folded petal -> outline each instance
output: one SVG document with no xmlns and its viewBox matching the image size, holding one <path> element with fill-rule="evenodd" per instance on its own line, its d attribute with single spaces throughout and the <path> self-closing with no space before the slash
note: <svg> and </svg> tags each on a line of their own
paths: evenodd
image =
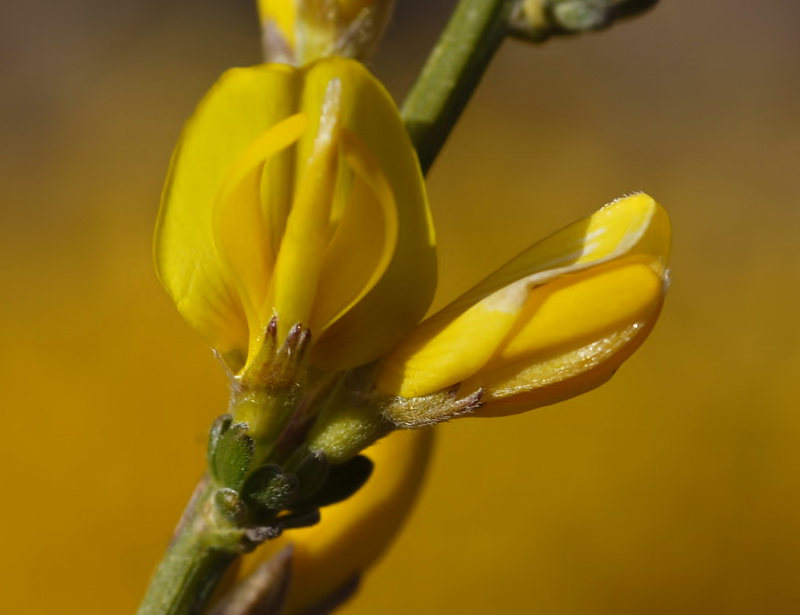
<svg viewBox="0 0 800 615">
<path fill-rule="evenodd" d="M 525 411 L 583 393 L 605 382 L 643 341 L 655 322 L 663 302 L 664 282 L 652 269 L 635 256 L 577 274 L 577 279 L 559 279 L 532 292 L 517 324 L 484 367 L 461 385 L 465 391 L 484 389 L 484 405 L 475 414 L 483 416 L 495 416 Z"/>
<path fill-rule="evenodd" d="M 531 291 L 513 328 L 496 350 L 486 367 L 490 369 L 495 365 L 557 353 L 563 348 L 579 346 L 606 336 L 644 318 L 651 308 L 663 295 L 662 279 L 648 266 L 634 257 L 559 279 Z"/>
<path fill-rule="evenodd" d="M 516 282 L 530 286 L 539 285 L 565 274 L 577 272 L 626 255 L 641 254 L 651 258 L 651 266 L 663 269 L 668 258 L 670 225 L 666 213 L 651 197 L 642 192 L 611 202 L 591 216 L 574 223 L 540 241 L 524 251 L 453 302 L 436 315 L 436 320 L 446 320 L 449 315 L 465 309 L 499 289 L 506 287 Z"/>
<path fill-rule="evenodd" d="M 344 165 L 350 172 L 349 182 L 341 192 L 345 203 L 326 253 L 311 321 L 311 330 L 321 335 L 370 291 L 384 274 L 395 252 L 398 230 L 397 207 L 389 184 L 378 163 L 357 136 L 345 129 L 342 133 L 342 154 Z"/>
<path fill-rule="evenodd" d="M 288 177 L 276 174 L 273 169 L 284 169 L 286 158 L 292 155 L 288 148 L 304 134 L 308 119 L 302 114 L 295 114 L 273 126 L 260 136 L 232 166 L 220 191 L 214 214 L 214 239 L 220 259 L 235 287 L 247 317 L 250 335 L 250 353 L 256 348 L 256 340 L 263 331 L 272 315 L 265 302 L 274 265 L 276 249 L 273 244 L 276 239 L 266 222 L 279 223 L 280 212 L 268 210 L 281 207 L 284 196 L 288 194 Z"/>
<path fill-rule="evenodd" d="M 663 296 L 669 243 L 669 222 L 663 209 L 648 196 L 639 194 L 613 202 L 592 216 L 569 226 L 531 247 L 411 332 L 381 362 L 376 386 L 381 392 L 409 397 L 426 395 L 463 382 L 462 391 L 466 394 L 477 388 L 497 385 L 512 377 L 504 372 L 484 382 L 483 375 L 522 361 L 526 367 L 558 358 L 564 352 L 599 341 L 657 311 Z M 523 370 L 517 364 L 515 374 Z"/>
<path fill-rule="evenodd" d="M 323 83 L 316 82 L 307 74 L 299 109 L 309 118 L 309 128 L 298 144 L 294 196 L 276 262 L 269 295 L 266 304 L 278 319 L 280 340 L 285 337 L 290 327 L 298 323 L 308 326 L 323 266 L 323 262 L 330 236 L 330 224 L 339 168 L 339 143 L 342 126 L 343 91 L 349 87 L 336 77 Z"/>
<path fill-rule="evenodd" d="M 154 254 L 159 278 L 186 320 L 224 355 L 234 353 L 243 356 L 247 353 L 248 331 L 243 305 L 234 281 L 218 255 L 213 227 L 215 205 L 232 166 L 266 130 L 294 112 L 297 89 L 297 74 L 287 67 L 265 65 L 227 71 L 201 102 L 185 129 L 173 159 L 164 193 L 155 236 Z"/>
<path fill-rule="evenodd" d="M 328 326 L 312 350 L 312 363 L 324 369 L 342 369 L 356 366 L 373 360 L 383 353 L 420 320 L 429 307 L 436 286 L 436 267 L 433 227 L 417 158 L 392 99 L 383 87 L 361 64 L 338 58 L 315 64 L 309 71 L 308 81 L 313 84 L 336 78 L 348 86 L 342 89 L 343 126 L 355 137 L 349 144 L 350 165 L 366 191 L 360 198 L 369 200 L 372 214 L 382 211 L 383 228 L 375 228 L 370 232 L 391 234 L 394 223 L 387 209 L 392 200 L 396 209 L 396 248 L 379 280 L 368 275 L 364 289 L 374 284 L 360 300 Z M 377 252 L 369 250 L 376 271 L 382 267 Z M 362 258 L 357 244 L 350 249 L 352 259 Z M 368 245 L 371 239 L 362 237 L 360 245 Z M 390 191 L 391 199 L 386 195 L 386 185 Z M 305 154 L 300 150 L 299 159 Z M 358 226 L 366 227 L 366 221 Z"/>
</svg>

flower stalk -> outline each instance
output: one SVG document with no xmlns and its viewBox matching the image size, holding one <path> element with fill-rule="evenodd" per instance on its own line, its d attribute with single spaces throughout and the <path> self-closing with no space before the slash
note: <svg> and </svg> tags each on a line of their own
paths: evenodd
<svg viewBox="0 0 800 615">
<path fill-rule="evenodd" d="M 516 4 L 516 0 L 462 0 L 458 5 L 401 109 L 401 114 L 418 155 L 423 173 L 427 173 L 467 104 L 487 67 L 509 31 L 509 19 Z"/>
<path fill-rule="evenodd" d="M 230 522 L 220 518 L 215 511 L 212 500 L 215 491 L 207 477 L 199 483 L 188 505 L 165 556 L 156 570 L 137 615 L 188 615 L 201 612 L 213 591 L 230 565 L 242 552 L 242 535 L 232 531 Z"/>
<path fill-rule="evenodd" d="M 607 27 L 617 20 L 635 17 L 656 5 L 659 0 L 461 0 L 403 104 L 401 114 L 419 157 L 423 173 L 427 174 L 479 83 L 490 62 L 508 35 L 538 44 L 555 35 L 575 35 Z"/>
</svg>

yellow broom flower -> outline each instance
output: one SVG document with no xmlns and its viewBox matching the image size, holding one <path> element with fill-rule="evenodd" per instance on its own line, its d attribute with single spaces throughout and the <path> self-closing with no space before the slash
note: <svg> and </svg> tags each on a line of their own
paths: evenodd
<svg viewBox="0 0 800 615">
<path fill-rule="evenodd" d="M 436 272 L 433 228 L 417 156 L 390 95 L 355 58 L 365 55 L 382 31 L 392 4 L 386 0 L 259 0 L 267 58 L 288 62 L 228 70 L 207 94 L 186 127 L 172 161 L 157 224 L 154 251 L 159 279 L 188 323 L 207 339 L 235 379 L 229 411 L 214 424 L 209 443 L 209 473 L 215 513 L 245 551 L 278 532 L 315 523 L 319 508 L 352 497 L 325 511 L 321 525 L 292 532 L 285 540 L 293 544 L 288 613 L 303 612 L 345 587 L 380 555 L 398 529 L 415 496 L 430 450 L 430 430 L 393 436 L 381 449 L 391 458 L 377 461 L 375 476 L 356 495 L 373 466 L 355 455 L 397 427 L 418 427 L 468 413 L 490 416 L 515 413 L 578 394 L 603 383 L 643 341 L 659 314 L 668 279 L 669 222 L 663 209 L 643 193 L 622 199 L 533 246 L 444 309 L 421 322 L 435 292 Z M 235 590 L 230 605 L 241 606 L 262 576 L 256 571 Z"/>
<path fill-rule="evenodd" d="M 311 365 L 332 371 L 353 367 L 374 360 L 391 347 L 427 311 L 435 285 L 435 258 L 432 225 L 416 156 L 389 94 L 360 63 L 342 58 L 330 58 L 299 68 L 280 65 L 262 65 L 228 70 L 206 96 L 186 127 L 173 159 L 164 193 L 155 238 L 155 261 L 159 277 L 185 319 L 215 348 L 231 371 L 241 375 L 262 349 L 268 329 L 276 329 L 279 343 L 297 323 L 312 332 Z"/>
</svg>

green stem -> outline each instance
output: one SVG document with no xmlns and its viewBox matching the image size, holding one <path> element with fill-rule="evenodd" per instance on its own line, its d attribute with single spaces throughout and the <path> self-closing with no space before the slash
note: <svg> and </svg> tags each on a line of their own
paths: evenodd
<svg viewBox="0 0 800 615">
<path fill-rule="evenodd" d="M 510 15 L 516 0 L 461 0 L 414 86 L 404 103 L 401 114 L 418 154 L 423 173 L 427 173 L 479 82 L 489 63 L 508 32 Z"/>
<path fill-rule="evenodd" d="M 202 612 L 208 600 L 227 569 L 240 553 L 236 547 L 238 540 L 231 540 L 235 535 L 219 524 L 212 500 L 215 491 L 207 477 L 198 486 L 185 511 L 172 542 L 154 574 L 146 595 L 136 615 L 196 615 Z"/>
</svg>

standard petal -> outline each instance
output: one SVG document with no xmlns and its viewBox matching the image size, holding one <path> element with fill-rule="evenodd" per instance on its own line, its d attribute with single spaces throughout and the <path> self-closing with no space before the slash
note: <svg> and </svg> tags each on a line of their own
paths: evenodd
<svg viewBox="0 0 800 615">
<path fill-rule="evenodd" d="M 311 330 L 321 335 L 371 290 L 384 274 L 395 252 L 398 228 L 397 210 L 391 188 L 379 165 L 366 147 L 355 134 L 343 128 L 341 136 L 343 161 L 350 179 L 339 193 L 343 202 L 341 215 L 325 255 L 311 321 Z"/>
<path fill-rule="evenodd" d="M 397 210 L 397 248 L 382 277 L 362 299 L 344 314 L 318 339 L 312 351 L 312 363 L 324 369 L 344 369 L 366 363 L 380 356 L 423 317 L 431 302 L 436 284 L 436 267 L 433 228 L 417 158 L 392 99 L 380 83 L 359 63 L 339 58 L 332 58 L 311 67 L 308 79 L 312 84 L 338 77 L 347 87 L 343 87 L 343 125 L 359 138 L 381 169 L 390 187 Z M 351 258 L 360 258 L 354 250 Z"/>
<path fill-rule="evenodd" d="M 214 242 L 213 219 L 216 200 L 231 167 L 260 135 L 277 122 L 293 113 L 297 89 L 297 73 L 289 67 L 263 65 L 249 68 L 232 69 L 225 73 L 203 100 L 186 126 L 174 156 L 165 189 L 155 235 L 154 254 L 159 278 L 186 320 L 224 355 L 234 353 L 243 356 L 247 349 L 248 333 L 243 307 L 234 284 L 220 259 Z"/>
<path fill-rule="evenodd" d="M 614 296 L 600 294 L 592 295 L 593 305 L 581 293 L 592 294 L 586 289 L 605 288 L 606 277 L 602 283 L 590 282 L 605 264 L 633 258 L 640 264 L 636 271 L 643 274 L 635 282 L 632 274 L 617 286 L 615 292 L 650 295 L 655 287 L 660 297 L 669 247 L 669 222 L 663 209 L 647 195 L 639 194 L 611 203 L 592 216 L 565 228 L 530 248 L 411 332 L 381 362 L 376 386 L 381 392 L 406 396 L 426 395 L 466 380 L 480 370 L 516 359 L 520 353 L 556 352 L 559 344 L 575 347 L 590 339 L 600 339 L 628 316 Z M 581 282 L 584 278 L 590 281 L 581 285 L 571 294 L 565 294 L 573 311 L 564 310 L 565 302 L 551 299 L 556 309 L 544 311 L 543 327 L 533 316 L 551 292 Z M 574 314 L 578 308 L 586 308 L 584 313 Z"/>
<path fill-rule="evenodd" d="M 303 154 L 297 159 L 296 184 L 292 206 L 287 219 L 285 231 L 279 249 L 267 304 L 278 319 L 278 337 L 282 340 L 293 325 L 300 323 L 309 326 L 330 234 L 330 223 L 339 170 L 339 146 L 342 118 L 342 80 L 335 78 L 325 83 L 323 91 L 315 87 L 321 84 L 307 82 L 301 100 L 300 108 L 309 119 L 310 127 L 295 149 Z"/>
</svg>

